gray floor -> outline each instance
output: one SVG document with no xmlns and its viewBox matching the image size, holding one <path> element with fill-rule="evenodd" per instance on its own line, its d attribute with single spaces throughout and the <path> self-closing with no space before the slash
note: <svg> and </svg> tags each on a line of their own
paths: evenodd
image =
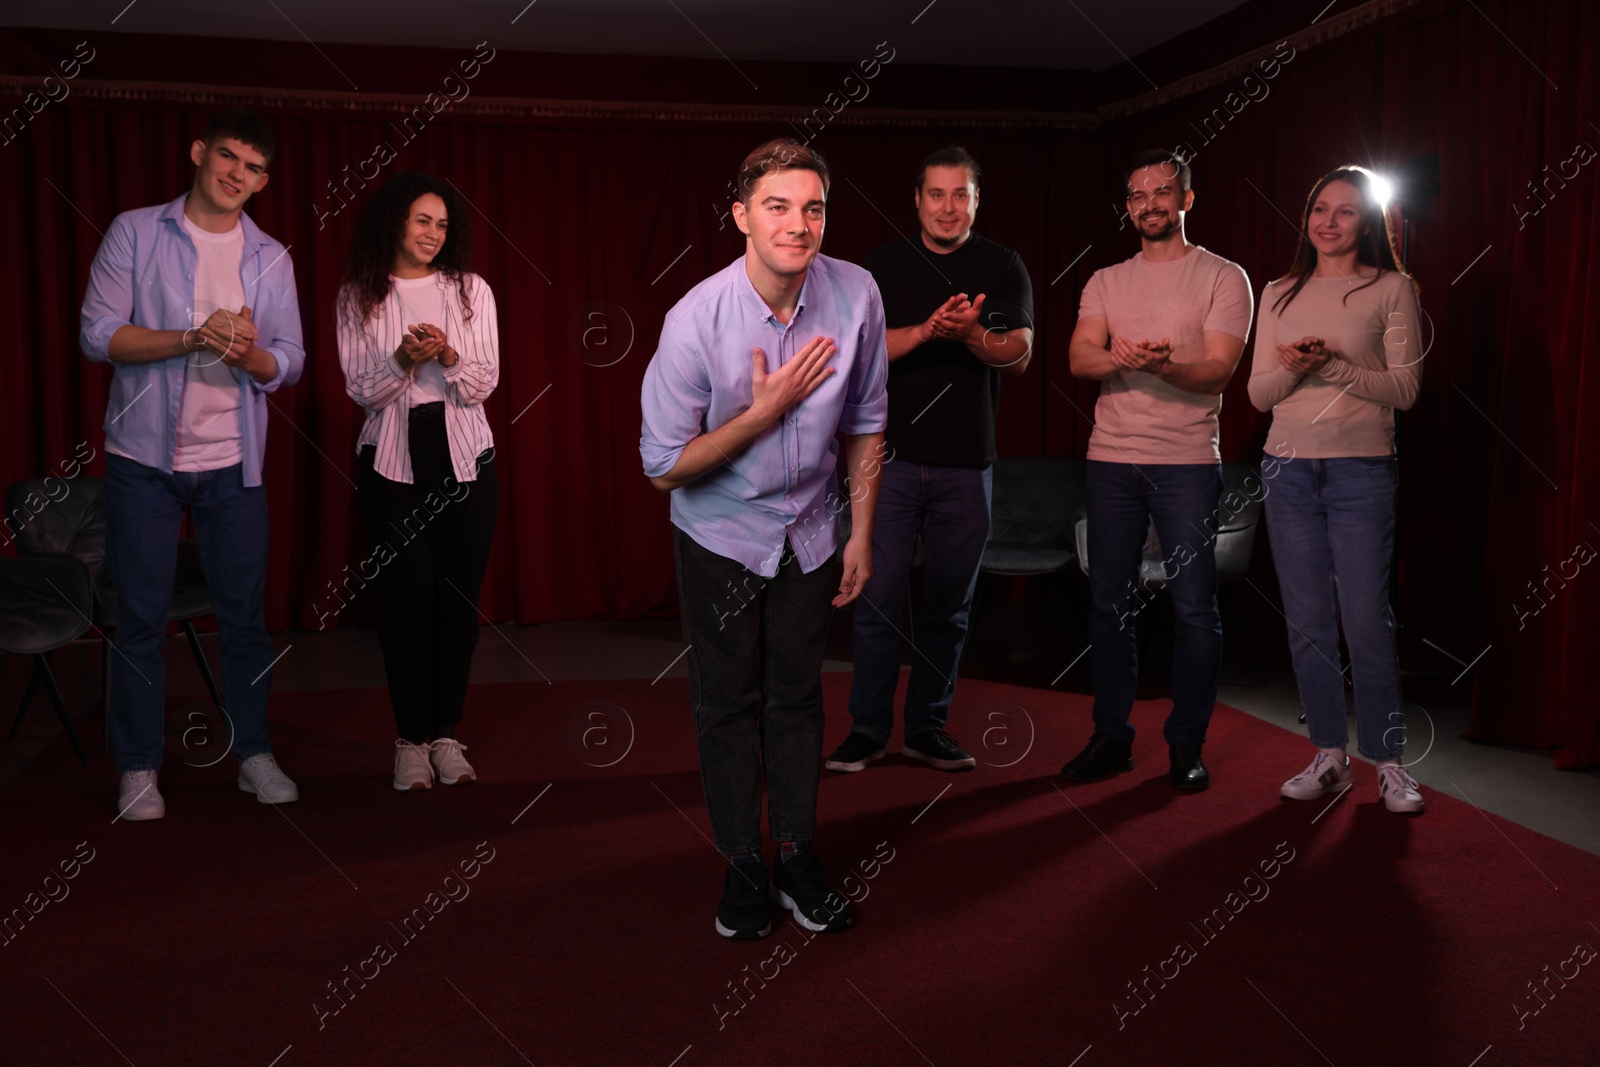
<svg viewBox="0 0 1600 1067">
<path fill-rule="evenodd" d="M 1477 745 L 1459 739 L 1469 720 L 1466 707 L 1406 705 L 1410 731 L 1406 751 L 1412 774 L 1423 784 L 1465 800 L 1481 809 L 1596 854 L 1600 854 L 1600 771 L 1557 772 L 1549 752 Z M 484 627 L 472 679 L 484 683 L 526 680 L 600 680 L 683 676 L 683 645 L 677 620 L 599 621 Z M 329 633 L 282 633 L 273 638 L 281 657 L 272 671 L 275 692 L 380 687 L 384 684 L 375 633 L 354 630 Z M 1029 647 L 1027 620 L 1002 610 L 987 618 L 968 666 L 975 675 L 1025 684 L 1048 685 L 1052 671 Z M 54 665 L 68 706 L 79 711 L 78 727 L 98 771 L 107 773 L 99 744 L 98 687 L 98 643 L 84 641 L 57 652 Z M 1224 684 L 1221 701 L 1303 737 L 1292 675 L 1279 669 L 1265 685 Z M 40 749 L 61 735 L 42 692 L 36 699 L 17 739 L 0 755 L 0 784 L 11 778 Z M 175 638 L 167 646 L 169 693 L 201 698 L 205 691 L 185 641 Z M 28 662 L 8 656 L 0 666 L 0 708 L 13 709 L 28 676 Z M 837 624 L 825 670 L 849 670 L 847 631 Z M 213 664 L 219 656 L 216 635 L 202 638 Z M 1082 684 L 1082 664 L 1061 686 Z M 1248 675 L 1248 670 L 1224 669 L 1225 680 Z"/>
</svg>

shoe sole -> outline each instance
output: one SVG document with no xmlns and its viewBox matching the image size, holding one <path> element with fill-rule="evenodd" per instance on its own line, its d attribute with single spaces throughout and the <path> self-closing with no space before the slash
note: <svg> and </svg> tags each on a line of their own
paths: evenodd
<svg viewBox="0 0 1600 1067">
<path fill-rule="evenodd" d="M 441 784 L 447 785 L 470 784 L 477 780 L 474 773 L 468 773 L 453 779 L 449 778 L 439 777 L 438 780 Z"/>
<path fill-rule="evenodd" d="M 419 791 L 426 791 L 431 788 L 431 784 L 426 782 L 417 782 L 406 785 L 397 780 L 393 780 L 392 783 L 394 789 L 398 791 L 414 792 Z"/>
<path fill-rule="evenodd" d="M 881 749 L 858 761 L 848 762 L 831 759 L 827 760 L 824 765 L 826 770 L 848 773 L 858 772 L 865 769 L 868 763 L 882 758 L 885 754 L 886 749 Z"/>
<path fill-rule="evenodd" d="M 1110 771 L 1105 774 L 1094 777 L 1087 777 L 1080 774 L 1072 773 L 1064 768 L 1061 775 L 1064 779 L 1078 782 L 1089 783 L 1107 780 L 1132 770 L 1134 765 L 1131 756 L 1125 765 Z"/>
<path fill-rule="evenodd" d="M 1200 784 L 1182 783 L 1171 783 L 1175 790 L 1181 792 L 1188 792 L 1195 793 L 1205 791 L 1209 788 L 1210 782 L 1208 780 Z"/>
<path fill-rule="evenodd" d="M 847 920 L 843 925 L 819 924 L 814 919 L 803 914 L 798 905 L 790 896 L 773 884 L 770 890 L 775 902 L 792 913 L 796 921 L 809 930 L 816 932 L 840 932 L 852 926 L 853 920 Z"/>
<path fill-rule="evenodd" d="M 297 802 L 299 798 L 298 794 L 279 800 L 270 799 L 244 780 L 238 780 L 238 786 L 240 791 L 254 795 L 259 803 L 268 804 L 280 804 Z"/>
<path fill-rule="evenodd" d="M 1352 783 L 1353 779 L 1341 782 L 1337 782 L 1329 786 L 1322 787 L 1318 792 L 1301 796 L 1292 794 L 1284 790 L 1280 789 L 1280 798 L 1291 800 L 1314 800 L 1335 794 L 1349 787 Z"/>
<path fill-rule="evenodd" d="M 950 760 L 932 756 L 907 746 L 902 748 L 902 754 L 911 758 L 923 761 L 937 769 L 949 771 L 958 771 L 974 769 L 976 765 L 975 757 L 969 757 L 964 760 Z"/>
<path fill-rule="evenodd" d="M 770 934 L 772 927 L 770 919 L 766 927 L 759 931 L 743 930 L 736 930 L 725 927 L 721 922 L 719 917 L 715 921 L 715 930 L 722 937 L 735 940 L 757 940 L 765 938 Z"/>
<path fill-rule="evenodd" d="M 123 821 L 135 822 L 138 821 L 152 821 L 164 818 L 165 814 L 165 807 L 153 813 L 141 813 L 137 814 L 125 811 L 118 817 Z"/>
</svg>

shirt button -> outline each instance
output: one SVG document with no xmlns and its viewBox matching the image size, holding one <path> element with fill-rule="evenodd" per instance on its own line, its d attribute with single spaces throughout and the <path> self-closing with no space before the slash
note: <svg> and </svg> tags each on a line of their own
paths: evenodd
<svg viewBox="0 0 1600 1067">
<path fill-rule="evenodd" d="M 792 466 L 789 468 L 791 472 L 796 472 L 797 470 L 797 466 Z"/>
</svg>

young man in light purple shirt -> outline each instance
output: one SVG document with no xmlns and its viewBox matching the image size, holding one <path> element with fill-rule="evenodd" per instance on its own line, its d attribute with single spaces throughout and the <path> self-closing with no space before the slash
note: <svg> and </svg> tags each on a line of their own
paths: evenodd
<svg viewBox="0 0 1600 1067">
<path fill-rule="evenodd" d="M 114 366 L 105 422 L 108 566 L 117 592 L 117 618 L 108 715 L 120 782 L 119 818 L 134 821 L 163 818 L 166 804 L 156 784 L 164 748 L 164 643 L 176 568 L 176 548 L 185 507 L 192 517 L 223 646 L 223 680 L 232 751 L 240 763 L 238 786 L 264 803 L 294 802 L 299 792 L 277 765 L 268 740 L 266 710 L 273 654 L 263 616 L 268 524 L 261 474 L 267 423 L 266 394 L 298 380 L 305 359 L 293 266 L 283 245 L 262 233 L 243 211 L 246 200 L 266 184 L 276 139 L 260 118 L 238 109 L 218 113 L 189 151 L 196 170 L 191 190 L 168 204 L 126 212 L 114 218 L 92 265 L 82 309 L 80 344 L 89 359 Z"/>
<path fill-rule="evenodd" d="M 829 174 L 821 156 L 792 140 L 758 146 L 741 164 L 731 216 L 747 238 L 744 255 L 688 292 L 668 314 L 642 389 L 644 471 L 657 488 L 670 492 L 678 583 L 704 791 L 717 848 L 730 858 L 715 929 L 726 938 L 757 939 L 771 932 L 769 896 L 812 931 L 846 930 L 853 920 L 846 900 L 831 889 L 811 848 L 823 731 L 821 667 L 832 611 L 855 600 L 871 574 L 871 541 L 887 409 L 884 315 L 877 287 L 865 269 L 820 255 Z M 770 877 L 763 862 L 760 824 L 762 772 L 766 779 L 771 836 L 781 845 Z M 853 526 L 841 546 L 837 518 L 848 504 Z M 848 498 L 840 491 L 841 475 L 849 478 Z"/>
</svg>

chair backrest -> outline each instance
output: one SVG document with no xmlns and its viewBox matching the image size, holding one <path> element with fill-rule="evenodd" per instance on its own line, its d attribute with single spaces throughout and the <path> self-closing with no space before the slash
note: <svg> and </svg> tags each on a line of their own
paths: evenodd
<svg viewBox="0 0 1600 1067">
<path fill-rule="evenodd" d="M 71 479 L 53 478 L 19 480 L 6 489 L 3 528 L 6 536 L 15 540 L 19 556 L 62 554 L 76 557 L 87 566 L 94 581 L 98 583 L 105 578 L 106 532 L 103 479 L 79 475 Z"/>
<path fill-rule="evenodd" d="M 1223 486 L 1219 504 L 1219 533 L 1241 531 L 1254 526 L 1259 522 L 1264 499 L 1271 487 L 1262 479 L 1258 465 L 1251 463 L 1228 462 L 1221 464 Z"/>
<path fill-rule="evenodd" d="M 1084 498 L 1084 461 L 1074 456 L 1009 456 L 1000 458 L 993 468 L 990 542 L 1037 545 L 1059 548 L 1073 548 L 1073 519 Z"/>
</svg>

